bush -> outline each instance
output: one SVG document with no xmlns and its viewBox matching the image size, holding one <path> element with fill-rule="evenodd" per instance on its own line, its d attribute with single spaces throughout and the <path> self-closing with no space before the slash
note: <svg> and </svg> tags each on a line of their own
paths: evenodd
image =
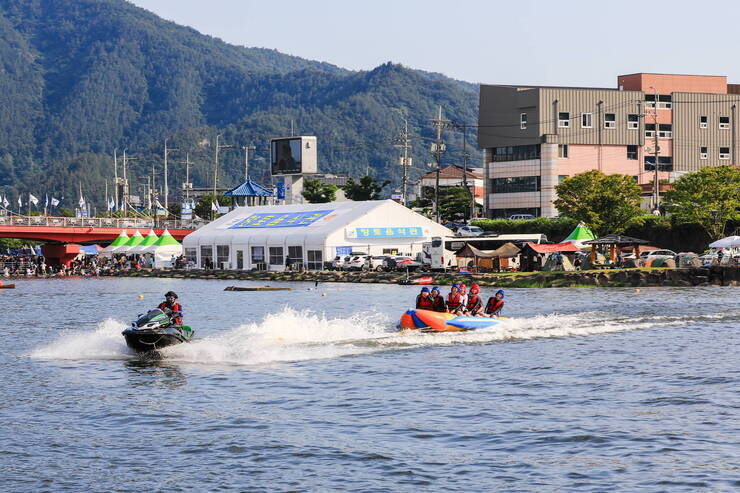
<svg viewBox="0 0 740 493">
<path fill-rule="evenodd" d="M 500 234 L 545 234 L 550 241 L 559 242 L 566 238 L 578 224 L 576 220 L 568 218 L 560 218 L 554 219 L 541 217 L 531 220 L 486 219 L 480 219 L 474 220 L 471 224 L 481 227 L 483 230 Z"/>
</svg>

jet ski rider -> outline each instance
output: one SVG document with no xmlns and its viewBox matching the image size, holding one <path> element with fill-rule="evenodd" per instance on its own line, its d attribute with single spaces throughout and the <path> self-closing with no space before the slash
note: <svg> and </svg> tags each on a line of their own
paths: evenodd
<svg viewBox="0 0 740 493">
<path fill-rule="evenodd" d="M 168 314 L 171 318 L 172 323 L 175 325 L 181 326 L 183 321 L 182 320 L 183 314 L 182 307 L 177 300 L 178 298 L 177 294 L 172 291 L 168 291 L 165 295 L 165 301 L 159 304 L 158 308 Z"/>
<path fill-rule="evenodd" d="M 417 296 L 416 303 L 416 309 L 434 310 L 434 299 L 429 295 L 430 291 L 428 287 L 424 286 L 421 290 L 420 294 Z"/>
<path fill-rule="evenodd" d="M 500 312 L 504 305 L 504 291 L 500 289 L 496 292 L 494 296 L 489 299 L 486 305 L 484 316 L 491 317 L 496 317 L 500 316 Z"/>
</svg>

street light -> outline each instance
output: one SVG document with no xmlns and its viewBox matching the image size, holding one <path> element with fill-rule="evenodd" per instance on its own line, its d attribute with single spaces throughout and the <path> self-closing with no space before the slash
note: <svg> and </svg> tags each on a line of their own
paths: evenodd
<svg viewBox="0 0 740 493">
<path fill-rule="evenodd" d="M 652 86 L 648 87 L 653 90 L 654 96 L 653 106 L 654 132 L 654 189 L 654 206 L 653 215 L 660 215 L 659 200 L 659 156 L 658 133 L 659 124 L 658 123 L 658 116 L 657 112 L 658 108 L 658 92 L 656 88 Z"/>
<path fill-rule="evenodd" d="M 234 148 L 236 147 L 232 145 L 220 145 L 219 140 L 222 134 L 217 134 L 216 138 L 215 153 L 214 171 L 213 194 L 213 199 L 215 202 L 217 195 L 218 167 L 219 151 L 221 150 L 219 149 Z M 215 217 L 213 207 L 211 209 L 211 219 L 213 220 Z"/>
</svg>

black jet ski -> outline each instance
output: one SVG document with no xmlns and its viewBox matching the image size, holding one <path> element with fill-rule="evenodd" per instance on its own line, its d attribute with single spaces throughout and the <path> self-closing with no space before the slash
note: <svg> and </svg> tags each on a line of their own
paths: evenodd
<svg viewBox="0 0 740 493">
<path fill-rule="evenodd" d="M 173 324 L 169 315 L 160 309 L 153 309 L 132 322 L 132 326 L 122 332 L 128 346 L 139 353 L 154 352 L 166 347 L 192 341 L 195 331 L 190 327 Z"/>
</svg>

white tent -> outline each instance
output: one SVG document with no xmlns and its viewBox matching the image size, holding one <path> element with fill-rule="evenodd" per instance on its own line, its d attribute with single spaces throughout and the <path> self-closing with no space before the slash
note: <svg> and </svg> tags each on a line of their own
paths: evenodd
<svg viewBox="0 0 740 493">
<path fill-rule="evenodd" d="M 142 242 L 135 246 L 129 249 L 126 253 L 129 254 L 134 255 L 143 254 L 144 250 L 158 241 L 159 238 L 156 234 L 153 229 L 150 229 L 147 235 Z"/>
<path fill-rule="evenodd" d="M 721 239 L 709 244 L 709 248 L 740 248 L 740 236 L 729 236 Z"/>
<path fill-rule="evenodd" d="M 124 229 L 114 241 L 108 246 L 103 249 L 100 253 L 105 256 L 111 256 L 121 247 L 127 243 L 130 239 L 128 235 L 126 234 L 126 230 Z"/>
<path fill-rule="evenodd" d="M 414 256 L 422 252 L 422 244 L 434 237 L 452 236 L 450 230 L 391 200 L 380 200 L 244 207 L 240 207 L 186 236 L 183 245 L 187 258 L 196 258 L 199 266 L 204 267 L 207 260 L 219 268 L 283 270 L 289 258 L 292 263 L 299 263 L 310 269 L 321 269 L 324 262 L 351 252 L 363 252 L 371 255 L 396 254 Z"/>
<path fill-rule="evenodd" d="M 127 242 L 114 251 L 115 254 L 124 254 L 128 255 L 131 249 L 136 246 L 140 244 L 145 239 L 138 229 L 135 232 Z"/>
<path fill-rule="evenodd" d="M 165 229 L 160 238 L 153 244 L 143 250 L 142 253 L 154 255 L 154 268 L 172 267 L 173 263 L 171 258 L 181 256 L 183 251 L 183 246 Z"/>
</svg>

